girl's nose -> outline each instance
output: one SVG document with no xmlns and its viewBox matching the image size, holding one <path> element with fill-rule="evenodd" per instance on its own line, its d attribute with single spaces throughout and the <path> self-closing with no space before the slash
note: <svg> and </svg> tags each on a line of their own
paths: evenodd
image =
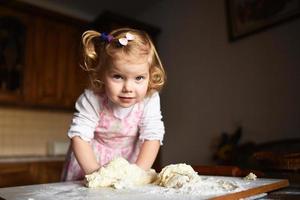
<svg viewBox="0 0 300 200">
<path fill-rule="evenodd" d="M 122 92 L 127 93 L 131 93 L 132 91 L 132 83 L 129 81 L 125 81 L 123 87 Z"/>
</svg>

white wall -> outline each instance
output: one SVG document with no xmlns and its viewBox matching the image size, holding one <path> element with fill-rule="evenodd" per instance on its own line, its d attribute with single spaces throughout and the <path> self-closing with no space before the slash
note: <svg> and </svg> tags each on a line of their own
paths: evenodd
<svg viewBox="0 0 300 200">
<path fill-rule="evenodd" d="M 196 1 L 198 0 L 179 1 L 165 0 L 158 4 L 138 18 L 138 19 L 161 27 L 162 32 L 158 40 L 159 53 L 167 71 L 168 77 L 167 87 L 162 91 L 162 106 L 166 128 L 166 135 L 162 152 L 162 164 L 185 162 L 192 164 L 203 164 L 210 163 L 211 150 L 210 145 L 213 139 L 223 131 L 233 132 L 237 124 L 243 125 L 243 141 L 251 140 L 257 142 L 262 142 L 271 140 L 296 137 L 300 137 L 300 95 L 299 91 L 300 81 L 300 18 L 232 43 L 228 43 L 224 1 L 216 0 Z"/>
<path fill-rule="evenodd" d="M 11 156 L 45 156 L 51 154 L 53 145 L 59 143 L 68 145 L 69 139 L 66 133 L 69 128 L 73 114 L 72 112 L 66 112 L 43 110 L 38 110 L 4 107 L 0 107 L 0 157 Z"/>
</svg>

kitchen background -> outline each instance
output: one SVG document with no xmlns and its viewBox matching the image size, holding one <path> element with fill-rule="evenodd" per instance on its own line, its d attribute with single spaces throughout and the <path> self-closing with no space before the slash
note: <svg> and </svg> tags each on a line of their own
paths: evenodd
<svg viewBox="0 0 300 200">
<path fill-rule="evenodd" d="M 114 1 L 113 5 L 108 5 L 103 1 L 95 1 L 90 11 L 84 8 L 90 1 L 79 1 L 84 3 L 75 8 L 77 1 L 44 1 L 23 0 L 25 2 L 75 18 L 79 18 L 81 23 L 93 21 L 103 10 L 109 9 L 130 18 L 159 28 L 160 32 L 156 38 L 157 46 L 168 76 L 167 86 L 161 93 L 162 108 L 166 129 L 165 141 L 160 153 L 161 164 L 184 162 L 191 164 L 212 164 L 213 143 L 224 131 L 230 133 L 234 132 L 238 126 L 242 126 L 243 130 L 241 143 L 248 141 L 252 141 L 256 143 L 293 138 L 299 138 L 300 126 L 300 94 L 299 90 L 300 82 L 300 22 L 299 18 L 273 27 L 266 30 L 232 42 L 228 41 L 228 28 L 226 14 L 226 2 L 221 0 L 199 1 L 193 0 L 183 1 L 161 0 L 141 2 L 127 1 L 129 5 L 124 5 L 119 1 Z M 3 104 L 0 108 L 0 156 L 48 155 L 52 153 L 49 147 L 55 142 L 68 142 L 66 134 L 72 115 L 72 109 L 64 110 L 57 110 L 53 105 L 46 109 L 34 106 L 35 99 L 26 107 Z M 54 84 L 58 77 L 54 75 L 45 81 Z M 70 109 L 73 102 L 65 102 Z M 69 76 L 63 72 L 61 76 Z M 77 87 L 76 82 L 71 88 Z M 75 92 L 71 98 L 75 99 Z M 75 64 L 71 66 L 76 68 Z"/>
</svg>

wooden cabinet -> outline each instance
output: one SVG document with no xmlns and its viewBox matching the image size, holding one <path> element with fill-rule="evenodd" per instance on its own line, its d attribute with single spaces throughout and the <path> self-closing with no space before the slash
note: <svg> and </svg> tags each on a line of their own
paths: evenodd
<svg viewBox="0 0 300 200">
<path fill-rule="evenodd" d="M 8 102 L 15 103 L 23 101 L 24 77 L 24 71 L 26 71 L 26 64 L 29 58 L 24 55 L 28 53 L 28 44 L 31 44 L 31 39 L 32 27 L 30 21 L 30 16 L 23 12 L 18 12 L 12 9 L 0 6 L 0 45 L 1 43 L 0 50 L 0 100 L 3 102 Z M 12 71 L 18 70 L 18 74 Z M 11 80 L 14 76 L 17 80 Z"/>
<path fill-rule="evenodd" d="M 83 30 L 83 23 L 74 21 L 60 15 L 44 11 L 32 12 L 33 7 L 27 8 L 7 5 L 5 6 L 0 6 L 0 32 L 1 30 L 1 19 L 4 17 L 9 17 L 20 21 L 24 26 L 26 31 L 25 36 L 25 42 L 24 42 L 22 59 L 20 62 L 21 67 L 20 74 L 20 83 L 19 88 L 11 90 L 3 83 L 4 87 L 0 88 L 0 103 L 34 107 L 54 108 L 65 109 L 72 109 L 77 98 L 86 86 L 86 74 L 79 68 L 80 56 L 79 49 L 81 34 Z M 8 76 L 6 73 L 2 77 Z"/>
<path fill-rule="evenodd" d="M 7 187 L 25 185 L 38 184 L 55 182 L 59 182 L 63 167 L 64 161 L 37 161 L 33 162 L 28 162 L 6 163 L 0 163 L 0 187 Z"/>
<path fill-rule="evenodd" d="M 35 22 L 34 27 L 33 56 L 31 60 L 30 68 L 28 76 L 32 78 L 31 84 L 29 88 L 34 93 L 30 95 L 25 96 L 30 97 L 26 100 L 33 105 L 45 106 L 59 108 L 65 108 L 72 107 L 76 99 L 83 89 L 84 85 L 84 79 L 82 75 L 85 71 L 79 71 L 79 53 L 80 31 L 70 25 L 53 20 L 38 16 L 34 21 Z"/>
</svg>

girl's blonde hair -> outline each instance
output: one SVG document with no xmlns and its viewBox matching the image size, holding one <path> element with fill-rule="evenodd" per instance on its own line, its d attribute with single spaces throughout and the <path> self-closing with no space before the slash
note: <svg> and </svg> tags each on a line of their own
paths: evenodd
<svg viewBox="0 0 300 200">
<path fill-rule="evenodd" d="M 85 31 L 82 36 L 83 50 L 83 58 L 84 60 L 82 68 L 89 73 L 90 85 L 93 90 L 99 92 L 104 92 L 104 82 L 102 81 L 106 72 L 113 66 L 114 62 L 119 59 L 125 59 L 129 62 L 133 62 L 142 59 L 147 59 L 150 67 L 149 70 L 150 75 L 147 95 L 151 94 L 154 91 L 160 91 L 165 83 L 166 75 L 163 67 L 154 45 L 148 34 L 146 32 L 129 28 L 123 28 L 114 30 L 107 35 L 93 30 Z M 129 41 L 127 45 L 121 45 L 119 41 L 120 38 L 125 38 L 127 33 L 129 33 L 134 36 L 134 39 Z M 110 40 L 103 40 L 103 36 L 107 38 L 108 35 Z"/>
</svg>

